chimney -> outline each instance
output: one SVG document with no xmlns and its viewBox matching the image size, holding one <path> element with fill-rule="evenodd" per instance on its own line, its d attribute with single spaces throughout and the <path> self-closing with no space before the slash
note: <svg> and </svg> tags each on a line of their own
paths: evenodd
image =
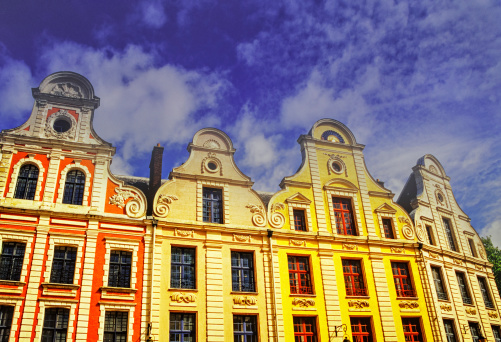
<svg viewBox="0 0 501 342">
<path fill-rule="evenodd" d="M 164 147 L 160 146 L 160 144 L 158 144 L 153 148 L 152 152 L 150 164 L 150 174 L 148 192 L 148 200 L 147 215 L 152 215 L 153 203 L 156 191 L 157 191 L 161 184 L 162 174 L 162 162 Z"/>
</svg>

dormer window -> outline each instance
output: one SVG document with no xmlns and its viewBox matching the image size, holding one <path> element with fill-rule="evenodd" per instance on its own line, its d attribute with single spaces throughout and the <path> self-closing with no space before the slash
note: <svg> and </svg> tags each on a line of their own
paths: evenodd
<svg viewBox="0 0 501 342">
<path fill-rule="evenodd" d="M 203 221 L 213 223 L 223 223 L 223 216 L 222 189 L 209 188 L 203 187 Z"/>
<path fill-rule="evenodd" d="M 21 199 L 34 200 L 35 196 L 36 188 L 38 179 L 39 171 L 38 167 L 32 164 L 26 164 L 21 167 L 17 181 L 15 194 L 13 198 Z"/>
<path fill-rule="evenodd" d="M 78 170 L 73 170 L 67 173 L 65 185 L 63 203 L 68 204 L 82 205 L 83 201 L 85 182 L 85 175 L 82 171 Z"/>
<path fill-rule="evenodd" d="M 332 200 L 334 212 L 336 228 L 338 234 L 343 235 L 357 235 L 355 227 L 353 220 L 353 213 L 350 199 L 333 197 Z"/>
</svg>

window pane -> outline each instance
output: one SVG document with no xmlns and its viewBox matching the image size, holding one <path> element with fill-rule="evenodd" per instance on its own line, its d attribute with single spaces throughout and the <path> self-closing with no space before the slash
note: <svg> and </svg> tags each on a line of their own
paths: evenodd
<svg viewBox="0 0 501 342">
<path fill-rule="evenodd" d="M 38 179 L 39 171 L 38 167 L 32 164 L 26 164 L 21 167 L 18 176 L 14 198 L 23 199 L 33 200 L 35 196 L 36 187 Z"/>
<path fill-rule="evenodd" d="M 67 173 L 64 191 L 63 203 L 68 204 L 82 205 L 83 199 L 85 181 L 85 177 L 84 173 L 78 170 L 72 170 Z"/>
<path fill-rule="evenodd" d="M 172 257 L 171 260 L 171 287 L 175 288 L 196 289 L 195 274 L 195 248 L 171 247 L 171 253 Z"/>
<path fill-rule="evenodd" d="M 109 273 L 108 286 L 114 287 L 130 288 L 131 264 L 132 258 L 132 253 L 127 251 L 115 251 L 110 252 L 110 264 Z"/>
<path fill-rule="evenodd" d="M 2 254 L 0 260 L 0 279 L 3 280 L 19 281 L 21 275 L 24 258 L 26 244 L 18 242 L 3 242 L 2 247 Z"/>
</svg>

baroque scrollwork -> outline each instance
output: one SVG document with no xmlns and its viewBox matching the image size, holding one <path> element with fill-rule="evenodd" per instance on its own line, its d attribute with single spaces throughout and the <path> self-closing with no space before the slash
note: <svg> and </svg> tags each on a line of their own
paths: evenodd
<svg viewBox="0 0 501 342">
<path fill-rule="evenodd" d="M 488 311 L 488 316 L 493 319 L 497 319 L 498 318 L 498 314 L 494 311 Z"/>
<path fill-rule="evenodd" d="M 69 82 L 64 82 L 66 83 L 59 83 L 55 85 L 54 86 L 50 92 L 51 95 L 55 95 L 60 96 L 74 98 L 83 98 L 83 96 L 81 92 L 80 87 L 74 84 Z"/>
<path fill-rule="evenodd" d="M 463 263 L 463 261 L 459 259 L 453 259 L 455 264 L 462 265 Z"/>
<path fill-rule="evenodd" d="M 368 301 L 362 300 L 351 300 L 348 302 L 348 306 L 350 307 L 354 307 L 355 309 L 359 309 L 368 308 L 370 305 Z"/>
<path fill-rule="evenodd" d="M 402 233 L 405 238 L 409 240 L 413 240 L 414 238 L 414 232 L 410 226 L 406 225 L 404 225 L 404 227 L 402 229 Z"/>
<path fill-rule="evenodd" d="M 283 214 L 277 211 L 280 210 L 284 210 L 286 206 L 282 203 L 273 203 L 270 209 L 269 224 L 274 228 L 282 228 L 285 222 L 285 218 Z"/>
<path fill-rule="evenodd" d="M 178 197 L 174 195 L 162 194 L 158 197 L 157 203 L 155 209 L 155 213 L 160 217 L 165 217 L 169 214 L 170 210 L 169 204 L 173 203 L 173 201 L 178 200 Z"/>
<path fill-rule="evenodd" d="M 301 307 L 305 307 L 314 306 L 315 304 L 315 303 L 314 299 L 308 298 L 294 298 L 292 301 L 292 305 L 298 306 Z"/>
<path fill-rule="evenodd" d="M 402 253 L 404 252 L 404 248 L 392 247 L 391 246 L 391 251 L 394 253 Z"/>
<path fill-rule="evenodd" d="M 403 301 L 399 303 L 399 307 L 403 309 L 415 309 L 419 307 L 419 303 L 418 302 L 410 301 Z"/>
<path fill-rule="evenodd" d="M 245 207 L 251 210 L 249 211 L 253 214 L 252 218 L 252 222 L 255 226 L 259 227 L 263 227 L 266 223 L 266 219 L 264 207 L 261 205 L 249 204 Z"/>
<path fill-rule="evenodd" d="M 410 219 L 404 216 L 401 216 L 398 218 L 399 222 L 404 223 L 405 223 L 412 226 L 412 222 L 409 220 Z"/>
<path fill-rule="evenodd" d="M 443 311 L 447 311 L 448 312 L 452 311 L 452 306 L 450 304 L 446 304 L 444 303 L 440 305 L 440 307 Z"/>
<path fill-rule="evenodd" d="M 196 295 L 194 294 L 189 294 L 177 292 L 170 295 L 172 301 L 180 303 L 191 303 L 196 301 Z"/>
<path fill-rule="evenodd" d="M 343 249 L 350 250 L 358 250 L 358 246 L 355 244 L 343 244 Z"/>
<path fill-rule="evenodd" d="M 429 256 L 432 258 L 438 259 L 439 258 L 439 254 L 433 252 L 429 252 Z"/>
<path fill-rule="evenodd" d="M 237 296 L 233 298 L 233 300 L 234 304 L 239 305 L 252 306 L 257 304 L 257 300 L 255 297 L 249 296 Z"/>
<path fill-rule="evenodd" d="M 140 217 L 144 211 L 144 204 L 140 196 L 136 193 L 130 190 L 126 190 L 118 187 L 115 190 L 116 194 L 115 194 L 109 198 L 109 204 L 115 205 L 120 208 L 125 208 L 127 216 L 134 218 Z"/>
<path fill-rule="evenodd" d="M 416 234 L 419 241 L 424 242 L 425 240 L 425 233 L 423 228 L 421 224 L 422 223 L 418 223 L 416 229 Z"/>
<path fill-rule="evenodd" d="M 233 234 L 233 237 L 234 241 L 245 242 L 250 242 L 250 235 L 243 235 Z"/>
<path fill-rule="evenodd" d="M 299 246 L 305 246 L 306 244 L 305 240 L 302 240 L 290 239 L 290 245 Z"/>
<path fill-rule="evenodd" d="M 475 308 L 465 308 L 465 310 L 466 314 L 471 315 L 476 315 L 477 312 Z"/>
<path fill-rule="evenodd" d="M 176 229 L 175 231 L 175 235 L 185 237 L 193 237 L 194 231 L 192 230 L 186 230 Z"/>
<path fill-rule="evenodd" d="M 65 110 L 62 109 L 57 112 L 49 116 L 46 123 L 45 130 L 45 135 L 48 137 L 52 137 L 58 139 L 74 139 L 75 135 L 77 123 L 75 118 Z M 59 118 L 64 118 L 64 120 L 69 122 L 70 126 L 68 130 L 64 132 L 59 132 L 54 129 L 54 122 Z"/>
</svg>

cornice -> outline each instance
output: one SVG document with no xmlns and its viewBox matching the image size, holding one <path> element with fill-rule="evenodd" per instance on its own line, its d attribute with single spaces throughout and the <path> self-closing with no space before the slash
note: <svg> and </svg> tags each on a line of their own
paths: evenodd
<svg viewBox="0 0 501 342">
<path fill-rule="evenodd" d="M 226 178 L 215 177 L 203 175 L 196 175 L 171 171 L 169 175 L 169 180 L 174 178 L 178 179 L 193 180 L 200 180 L 217 182 L 231 185 L 235 185 L 251 187 L 255 183 L 251 181 L 246 181 L 234 180 Z"/>
</svg>

